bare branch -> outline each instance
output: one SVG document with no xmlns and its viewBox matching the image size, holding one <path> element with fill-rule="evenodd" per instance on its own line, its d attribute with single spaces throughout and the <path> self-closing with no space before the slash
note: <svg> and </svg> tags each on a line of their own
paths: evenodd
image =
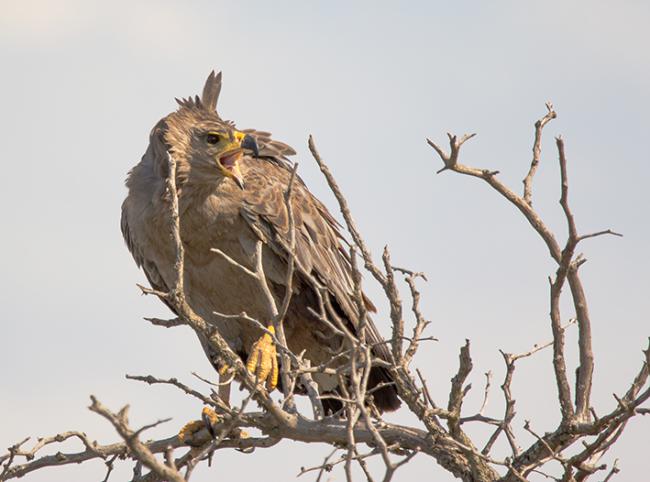
<svg viewBox="0 0 650 482">
<path fill-rule="evenodd" d="M 458 162 L 458 153 L 461 146 L 457 146 L 456 155 L 453 164 L 448 161 L 449 156 L 431 141 L 427 140 L 430 145 L 436 150 L 445 164 L 445 168 L 437 172 L 449 169 L 462 174 L 478 178 L 484 180 L 500 194 L 520 210 L 533 228 L 542 238 L 547 246 L 552 257 L 555 261 L 559 262 L 561 255 L 561 249 L 555 237 L 539 216 L 530 205 L 501 182 L 497 178 L 498 171 L 493 171 L 485 169 L 479 169 L 463 165 Z M 456 136 L 451 136 L 454 140 Z"/>
<path fill-rule="evenodd" d="M 489 371 L 485 373 L 486 379 L 486 383 L 484 391 L 484 398 L 481 406 L 479 410 L 479 415 L 483 415 L 488 403 L 490 386 L 491 386 L 491 381 L 492 373 L 493 372 Z"/>
<path fill-rule="evenodd" d="M 229 407 L 221 401 L 217 402 L 214 397 L 210 398 L 180 382 L 176 378 L 166 379 L 160 379 L 147 374 L 147 376 L 131 375 L 126 374 L 126 378 L 130 380 L 140 381 L 150 385 L 155 384 L 166 384 L 175 386 L 187 394 L 196 398 L 206 405 L 215 407 L 226 412 L 230 411 Z"/>
<path fill-rule="evenodd" d="M 463 398 L 466 391 L 463 386 L 466 379 L 472 369 L 472 362 L 470 354 L 470 343 L 467 339 L 465 345 L 461 348 L 459 356 L 459 368 L 457 374 L 451 379 L 451 388 L 448 406 L 448 411 L 458 418 L 460 417 L 460 414 Z"/>
<path fill-rule="evenodd" d="M 618 237 L 623 237 L 623 234 L 616 232 L 612 231 L 611 229 L 607 229 L 607 230 L 600 231 L 583 235 L 578 236 L 578 241 L 581 241 L 587 239 L 601 236 L 606 235 L 612 235 Z"/>
<path fill-rule="evenodd" d="M 603 481 L 604 482 L 609 482 L 612 478 L 615 475 L 621 471 L 618 467 L 618 459 L 615 459 L 615 460 L 611 469 Z"/>
<path fill-rule="evenodd" d="M 156 326 L 161 326 L 166 328 L 170 328 L 180 326 L 187 324 L 178 318 L 169 319 L 165 319 L 145 317 L 144 319 L 149 322 Z"/>
<path fill-rule="evenodd" d="M 541 158 L 541 141 L 543 128 L 551 120 L 556 118 L 557 114 L 553 109 L 553 105 L 549 102 L 546 103 L 547 110 L 547 114 L 535 123 L 535 137 L 533 147 L 533 157 L 530 168 L 528 173 L 523 181 L 524 189 L 523 199 L 528 205 L 532 207 L 532 182 Z"/>
<path fill-rule="evenodd" d="M 185 480 L 177 470 L 160 462 L 149 449 L 148 447 L 139 440 L 138 434 L 145 429 L 155 426 L 158 422 L 142 428 L 137 431 L 133 431 L 128 425 L 128 421 L 127 417 L 128 405 L 115 414 L 105 407 L 93 396 L 91 396 L 92 403 L 89 410 L 97 413 L 107 419 L 125 441 L 129 449 L 134 456 L 146 466 L 164 480 L 176 482 L 185 482 Z"/>
<path fill-rule="evenodd" d="M 568 184 L 567 163 L 563 139 L 557 136 L 556 143 L 558 148 L 562 188 L 560 203 L 567 219 L 569 235 L 566 246 L 563 251 L 559 271 L 566 271 L 571 291 L 578 322 L 579 336 L 579 352 L 580 364 L 578 368 L 576 384 L 576 414 L 580 420 L 587 420 L 589 416 L 590 398 L 594 365 L 592 345 L 591 323 L 588 311 L 586 297 L 578 273 L 578 264 L 574 267 L 570 264 L 573 257 L 573 253 L 579 240 L 575 220 L 568 203 Z"/>
<path fill-rule="evenodd" d="M 438 174 L 448 169 L 456 169 L 458 158 L 461 146 L 468 140 L 476 136 L 476 134 L 465 134 L 459 139 L 454 135 L 447 133 L 449 140 L 450 148 L 450 152 L 446 153 L 443 149 L 436 145 L 434 142 L 427 138 L 427 142 L 438 154 L 444 163 L 444 167 L 435 173 Z"/>
<path fill-rule="evenodd" d="M 411 309 L 416 321 L 416 323 L 414 327 L 411 341 L 403 357 L 403 362 L 407 367 L 413 358 L 419 347 L 419 343 L 423 332 L 430 323 L 430 321 L 426 320 L 422 314 L 419 307 L 420 297 L 420 293 L 417 288 L 416 284 L 416 280 L 418 277 L 426 280 L 424 273 L 416 273 L 410 272 L 405 278 L 410 290 L 412 302 L 412 307 Z"/>
</svg>

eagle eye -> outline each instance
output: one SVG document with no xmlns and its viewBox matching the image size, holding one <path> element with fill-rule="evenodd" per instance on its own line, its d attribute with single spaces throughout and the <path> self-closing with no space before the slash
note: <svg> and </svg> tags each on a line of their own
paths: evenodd
<svg viewBox="0 0 650 482">
<path fill-rule="evenodd" d="M 214 133 L 208 133 L 206 137 L 206 142 L 209 144 L 214 145 L 220 142 L 220 136 Z"/>
</svg>

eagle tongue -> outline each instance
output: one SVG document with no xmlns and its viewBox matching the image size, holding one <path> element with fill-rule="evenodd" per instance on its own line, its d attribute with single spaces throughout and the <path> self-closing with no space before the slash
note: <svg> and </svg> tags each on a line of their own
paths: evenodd
<svg viewBox="0 0 650 482">
<path fill-rule="evenodd" d="M 240 153 L 241 152 L 238 151 L 227 154 L 223 156 L 219 159 L 223 167 L 228 168 L 232 168 L 234 165 L 240 154 Z"/>
</svg>

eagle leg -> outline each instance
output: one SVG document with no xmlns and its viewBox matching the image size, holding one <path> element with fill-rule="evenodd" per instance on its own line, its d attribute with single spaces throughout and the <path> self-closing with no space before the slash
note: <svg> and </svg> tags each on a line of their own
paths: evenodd
<svg viewBox="0 0 650 482">
<path fill-rule="evenodd" d="M 246 365 L 249 372 L 255 375 L 260 383 L 266 382 L 266 386 L 269 391 L 275 389 L 278 383 L 279 372 L 276 348 L 271 334 L 265 333 L 252 346 Z M 180 429 L 178 436 L 183 443 L 191 443 L 192 437 L 205 427 L 213 438 L 217 438 L 216 426 L 221 420 L 218 414 L 209 407 L 204 407 L 202 413 L 201 420 L 191 421 Z M 220 380 L 218 393 L 224 402 L 229 405 L 230 393 L 230 381 L 232 381 L 232 375 L 230 367 L 223 363 L 218 370 Z M 247 438 L 248 434 L 244 431 L 234 434 L 242 438 Z M 271 325 L 267 328 L 270 333 L 275 334 L 275 328 Z"/>
<path fill-rule="evenodd" d="M 223 364 L 218 370 L 219 375 L 219 379 L 218 394 L 221 399 L 226 405 L 230 406 L 230 402 L 231 384 L 233 378 L 233 374 L 231 368 L 227 364 Z"/>
<path fill-rule="evenodd" d="M 246 365 L 249 372 L 255 375 L 260 383 L 266 382 L 266 387 L 270 392 L 278 385 L 278 376 L 279 372 L 278 368 L 277 353 L 273 338 L 269 333 L 264 333 L 252 346 Z M 266 329 L 275 335 L 275 330 L 272 324 Z"/>
</svg>

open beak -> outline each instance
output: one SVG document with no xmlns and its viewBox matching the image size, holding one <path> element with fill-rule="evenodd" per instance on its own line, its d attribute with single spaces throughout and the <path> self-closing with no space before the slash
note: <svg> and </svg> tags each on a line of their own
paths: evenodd
<svg viewBox="0 0 650 482">
<path fill-rule="evenodd" d="M 241 190 L 244 190 L 245 186 L 242 174 L 238 166 L 235 166 L 233 169 L 232 174 L 233 172 L 232 178 L 236 183 Z"/>
<path fill-rule="evenodd" d="M 251 150 L 257 158 L 259 154 L 258 146 L 253 136 L 239 132 L 235 132 L 235 140 L 232 144 L 232 148 L 218 158 L 218 163 L 221 170 L 225 176 L 229 177 L 243 190 L 245 187 L 242 173 L 239 166 L 239 162 L 243 155 L 243 149 Z"/>
<path fill-rule="evenodd" d="M 240 148 L 236 148 L 219 157 L 218 161 L 220 169 L 221 169 L 224 175 L 233 179 L 240 189 L 244 190 L 244 184 L 243 177 L 239 165 L 239 161 L 242 156 L 242 151 Z"/>
</svg>

